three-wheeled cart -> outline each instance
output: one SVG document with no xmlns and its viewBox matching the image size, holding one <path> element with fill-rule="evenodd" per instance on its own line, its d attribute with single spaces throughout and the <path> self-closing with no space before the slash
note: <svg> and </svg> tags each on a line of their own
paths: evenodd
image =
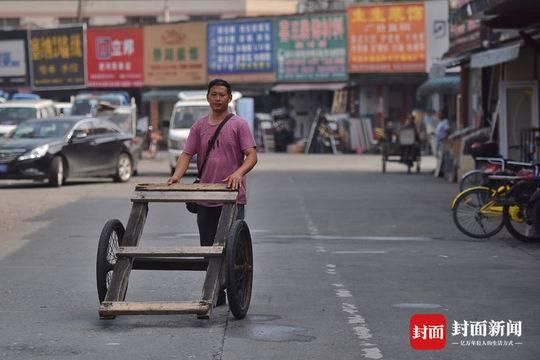
<svg viewBox="0 0 540 360">
<path fill-rule="evenodd" d="M 386 131 L 381 147 L 382 155 L 382 173 L 386 172 L 388 162 L 396 162 L 401 163 L 407 166 L 407 173 L 411 173 L 411 168 L 416 165 L 416 172 L 420 173 L 420 161 L 421 163 L 420 146 L 414 128 L 405 128 L 400 130 L 396 134 L 390 131 Z"/>
<path fill-rule="evenodd" d="M 238 190 L 232 190 L 221 184 L 138 184 L 132 199 L 132 207 L 126 229 L 118 219 L 108 221 L 102 230 L 98 245 L 96 269 L 98 294 L 100 303 L 99 314 L 101 319 L 113 319 L 118 315 L 143 314 L 196 314 L 198 318 L 209 319 L 217 300 L 220 289 L 226 288 L 227 298 L 231 312 L 238 319 L 244 318 L 250 305 L 253 270 L 253 260 L 251 236 L 247 224 L 242 220 L 236 220 Z M 148 203 L 153 202 L 193 202 L 224 203 L 221 213 L 213 246 L 145 247 L 139 245 L 148 212 Z M 201 299 L 190 302 L 131 302 L 125 301 L 131 270 L 169 270 L 206 271 Z"/>
</svg>

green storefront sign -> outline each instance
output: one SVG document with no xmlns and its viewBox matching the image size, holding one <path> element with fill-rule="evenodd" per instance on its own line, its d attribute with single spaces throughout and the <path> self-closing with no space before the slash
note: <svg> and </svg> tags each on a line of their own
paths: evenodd
<svg viewBox="0 0 540 360">
<path fill-rule="evenodd" d="M 347 58 L 346 19 L 345 14 L 320 15 L 287 17 L 277 18 L 274 26 L 276 47 L 277 75 L 278 81 L 340 81 L 347 80 Z"/>
</svg>

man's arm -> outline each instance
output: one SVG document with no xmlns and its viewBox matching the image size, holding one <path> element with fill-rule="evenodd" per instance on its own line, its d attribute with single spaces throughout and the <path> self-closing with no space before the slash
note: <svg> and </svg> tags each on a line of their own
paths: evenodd
<svg viewBox="0 0 540 360">
<path fill-rule="evenodd" d="M 167 180 L 167 184 L 170 185 L 174 183 L 178 183 L 185 173 L 188 168 L 190 162 L 192 157 L 192 155 L 184 152 L 183 151 L 177 161 L 175 170 L 173 175 Z"/>
<path fill-rule="evenodd" d="M 242 165 L 232 174 L 223 180 L 223 182 L 227 182 L 227 186 L 235 190 L 239 189 L 242 181 L 243 176 L 244 176 L 250 171 L 251 171 L 258 161 L 256 149 L 254 146 L 245 150 L 244 151 L 245 158 Z"/>
</svg>

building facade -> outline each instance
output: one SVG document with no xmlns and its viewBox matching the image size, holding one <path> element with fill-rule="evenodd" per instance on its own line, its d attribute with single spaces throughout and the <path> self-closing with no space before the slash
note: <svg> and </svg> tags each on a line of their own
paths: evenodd
<svg viewBox="0 0 540 360">
<path fill-rule="evenodd" d="M 26 28 L 51 26 L 69 23 L 85 22 L 92 26 L 134 24 L 138 25 L 187 20 L 205 20 L 249 16 L 266 16 L 296 13 L 298 5 L 298 0 L 267 0 L 263 1 L 251 0 L 230 0 L 224 1 L 202 0 L 73 0 L 40 1 L 24 0 L 15 0 L 13 1 L 2 1 L 0 16 L 0 29 Z"/>
<path fill-rule="evenodd" d="M 469 152 L 470 141 L 467 137 L 483 130 L 488 136 L 482 140 L 498 143 L 500 154 L 511 159 L 526 161 L 538 160 L 540 156 L 537 140 L 539 121 L 539 97 L 538 86 L 540 67 L 540 4 L 535 0 L 512 1 L 508 0 L 450 0 L 451 39 L 449 52 L 445 56 L 449 66 L 460 65 L 461 88 L 459 98 L 459 109 L 456 127 L 462 129 L 463 135 L 455 139 L 463 138 L 460 152 L 453 155 L 461 157 Z M 462 172 L 467 166 L 460 161 L 455 161 Z"/>
</svg>

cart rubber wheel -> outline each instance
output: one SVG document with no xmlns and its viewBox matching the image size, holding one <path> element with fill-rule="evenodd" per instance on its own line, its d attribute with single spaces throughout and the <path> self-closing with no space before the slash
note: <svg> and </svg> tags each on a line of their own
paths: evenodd
<svg viewBox="0 0 540 360">
<path fill-rule="evenodd" d="M 99 302 L 102 303 L 104 300 L 111 281 L 114 265 L 117 261 L 116 252 L 119 246 L 125 231 L 124 227 L 120 220 L 113 219 L 106 222 L 101 233 L 98 245 L 96 265 L 96 272 L 97 286 Z M 115 317 L 106 317 L 110 319 Z"/>
<path fill-rule="evenodd" d="M 227 241 L 225 258 L 226 268 L 226 292 L 230 310 L 236 319 L 241 319 L 245 317 L 249 308 L 251 298 L 253 274 L 253 264 L 252 243 L 249 228 L 244 220 L 236 220 L 231 227 Z"/>
</svg>

